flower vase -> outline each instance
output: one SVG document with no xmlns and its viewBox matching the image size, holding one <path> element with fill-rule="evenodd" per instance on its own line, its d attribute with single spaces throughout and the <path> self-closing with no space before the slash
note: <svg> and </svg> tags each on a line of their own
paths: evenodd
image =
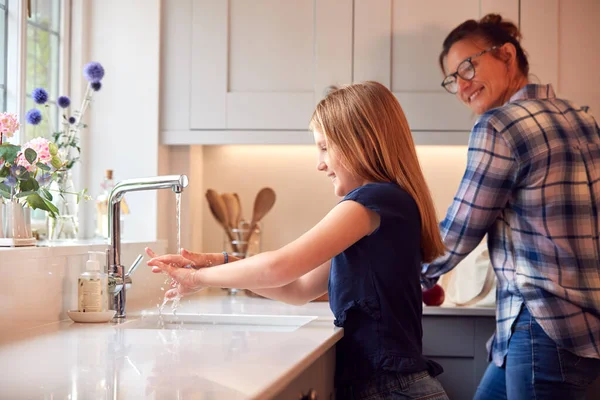
<svg viewBox="0 0 600 400">
<path fill-rule="evenodd" d="M 73 182 L 71 170 L 65 172 L 59 173 L 56 180 L 51 183 L 49 190 L 53 197 L 52 202 L 58 210 L 57 216 L 53 217 L 49 214 L 47 222 L 48 224 L 48 240 L 66 240 L 77 239 L 79 230 L 78 219 L 78 200 L 76 191 Z"/>
<path fill-rule="evenodd" d="M 31 210 L 29 207 L 17 202 L 11 201 L 4 203 L 0 203 L 0 246 L 4 247 L 23 246 L 30 246 L 35 245 L 36 241 L 32 234 L 31 225 Z"/>
</svg>

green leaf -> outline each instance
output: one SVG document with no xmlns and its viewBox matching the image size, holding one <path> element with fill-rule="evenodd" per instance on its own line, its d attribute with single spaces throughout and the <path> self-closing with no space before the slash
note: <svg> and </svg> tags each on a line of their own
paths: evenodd
<svg viewBox="0 0 600 400">
<path fill-rule="evenodd" d="M 5 165 L 0 169 L 0 177 L 6 177 L 10 175 L 10 168 Z"/>
<path fill-rule="evenodd" d="M 13 145 L 8 143 L 3 143 L 5 144 L 0 145 L 0 158 L 4 159 L 5 162 L 12 164 L 17 156 L 20 150 L 20 146 Z"/>
<path fill-rule="evenodd" d="M 55 169 L 59 169 L 62 165 L 62 163 L 60 159 L 56 156 L 53 156 L 51 160 L 51 164 Z"/>
<path fill-rule="evenodd" d="M 28 178 L 30 179 L 25 180 L 20 183 L 20 189 L 22 192 L 31 191 L 36 192 L 39 188 L 39 183 L 32 177 Z"/>
<path fill-rule="evenodd" d="M 30 148 L 26 148 L 24 152 L 26 160 L 31 164 L 35 163 L 34 162 L 37 158 L 37 152 L 34 150 Z"/>
<path fill-rule="evenodd" d="M 82 199 L 87 199 L 87 188 L 84 189 L 77 193 L 77 204 L 79 204 Z"/>
<path fill-rule="evenodd" d="M 58 214 L 58 209 L 50 202 L 44 199 L 37 193 L 34 193 L 27 196 L 26 200 L 28 205 L 33 209 L 41 209 L 47 211 L 54 217 Z"/>
<path fill-rule="evenodd" d="M 29 195 L 37 193 L 36 191 L 23 191 L 18 193 L 14 196 L 17 198 L 20 198 L 29 196 Z"/>
<path fill-rule="evenodd" d="M 30 175 L 29 171 L 25 171 L 19 175 L 16 175 L 16 178 L 21 181 L 26 181 L 30 179 Z"/>
<path fill-rule="evenodd" d="M 58 152 L 58 148 L 56 144 L 54 143 L 50 143 L 49 146 L 49 151 L 52 156 L 56 156 L 56 155 Z"/>
<path fill-rule="evenodd" d="M 0 183 L 0 195 L 8 199 L 10 199 L 11 193 L 11 188 L 8 186 L 2 183 Z"/>
<path fill-rule="evenodd" d="M 48 208 L 47 212 L 48 211 L 51 213 L 52 217 L 57 217 L 55 216 L 59 215 L 59 211 L 57 207 L 51 202 L 47 200 L 42 198 L 44 202 Z"/>
<path fill-rule="evenodd" d="M 49 166 L 43 163 L 37 161 L 36 166 L 39 168 L 44 171 L 49 171 L 52 169 Z"/>
<path fill-rule="evenodd" d="M 49 190 L 45 189 L 47 188 L 42 187 L 41 189 L 40 187 L 40 192 L 43 197 L 48 200 L 51 201 L 53 200 L 53 197 Z"/>
</svg>

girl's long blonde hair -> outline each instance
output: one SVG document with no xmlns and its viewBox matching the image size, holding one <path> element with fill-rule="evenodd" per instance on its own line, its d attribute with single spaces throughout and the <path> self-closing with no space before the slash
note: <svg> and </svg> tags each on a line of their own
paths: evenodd
<svg viewBox="0 0 600 400">
<path fill-rule="evenodd" d="M 341 156 L 341 161 L 350 172 L 371 182 L 395 182 L 410 194 L 417 204 L 421 218 L 421 253 L 423 262 L 428 263 L 444 253 L 445 248 L 442 241 L 431 196 L 420 167 L 410 129 L 400 104 L 392 93 L 384 86 L 378 82 L 369 81 L 342 87 L 328 94 L 317 106 L 311 119 L 310 129 L 319 131 L 326 137 L 328 145 L 334 148 Z"/>
</svg>

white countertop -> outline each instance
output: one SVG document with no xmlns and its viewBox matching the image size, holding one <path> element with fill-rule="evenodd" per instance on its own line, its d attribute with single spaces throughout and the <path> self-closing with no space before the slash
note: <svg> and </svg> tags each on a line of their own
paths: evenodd
<svg viewBox="0 0 600 400">
<path fill-rule="evenodd" d="M 121 329 L 127 324 L 76 324 L 70 321 L 55 323 L 4 337 L 0 343 L 0 398 L 13 399 L 140 399 L 144 398 L 167 399 L 193 398 L 236 399 L 265 399 L 287 385 L 302 371 L 340 339 L 343 331 L 333 326 L 333 318 L 327 303 L 310 303 L 300 308 L 265 299 L 221 295 L 222 291 L 216 290 L 210 294 L 182 301 L 178 313 L 301 315 L 320 317 L 292 332 L 231 331 L 211 329 L 204 330 L 150 329 Z M 130 313 L 129 320 L 139 317 L 140 313 Z"/>
<path fill-rule="evenodd" d="M 182 301 L 177 313 L 300 315 L 318 316 L 317 319 L 291 332 L 231 331 L 215 329 L 197 330 L 159 329 L 122 329 L 127 324 L 76 324 L 70 321 L 64 321 L 0 337 L 0 397 L 13 399 L 32 398 L 72 399 L 83 398 L 137 399 L 142 398 L 169 399 L 191 398 L 240 399 L 264 399 L 284 388 L 301 372 L 343 337 L 343 330 L 335 327 L 328 303 L 312 303 L 298 307 L 270 300 L 243 296 L 226 296 L 220 289 L 212 289 L 202 295 Z M 493 309 L 438 307 L 425 307 L 424 315 L 493 315 Z M 140 318 L 140 312 L 129 312 L 128 322 Z M 171 313 L 168 306 L 164 312 Z"/>
</svg>

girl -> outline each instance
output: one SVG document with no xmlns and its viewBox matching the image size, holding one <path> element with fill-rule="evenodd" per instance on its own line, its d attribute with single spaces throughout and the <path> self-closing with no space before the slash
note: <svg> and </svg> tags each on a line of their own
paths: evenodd
<svg viewBox="0 0 600 400">
<path fill-rule="evenodd" d="M 179 285 L 166 294 L 170 297 L 186 294 L 208 286 L 246 288 L 264 296 L 293 304 L 302 304 L 328 293 L 336 325 L 344 328 L 344 336 L 337 346 L 336 391 L 338 399 L 400 399 L 407 398 L 448 399 L 436 376 L 441 370 L 441 366 L 422 358 L 422 299 L 420 283 L 421 262 L 430 262 L 444 252 L 431 198 L 419 165 L 410 130 L 399 103 L 388 89 L 376 82 L 365 82 L 344 87 L 331 93 L 317 105 L 310 124 L 319 154 L 317 169 L 331 179 L 336 195 L 344 198 L 317 225 L 293 242 L 275 251 L 265 252 L 243 260 L 234 260 L 226 254 L 197 254 L 183 250 L 182 255 L 166 255 L 149 260 L 154 272 L 167 272 Z M 223 264 L 213 268 L 182 268 L 187 266 L 204 267 Z"/>
</svg>

